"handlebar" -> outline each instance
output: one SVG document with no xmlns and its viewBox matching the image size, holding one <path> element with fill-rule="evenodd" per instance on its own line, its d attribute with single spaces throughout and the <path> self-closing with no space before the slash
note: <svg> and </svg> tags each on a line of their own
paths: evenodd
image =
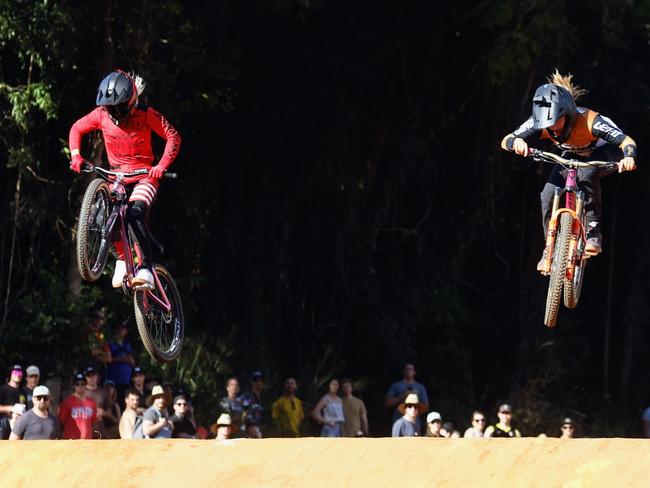
<svg viewBox="0 0 650 488">
<path fill-rule="evenodd" d="M 601 167 L 612 169 L 619 166 L 617 162 L 605 161 L 581 161 L 573 159 L 565 159 L 553 153 L 548 152 L 533 148 L 530 147 L 528 157 L 529 157 L 536 161 L 552 164 L 559 164 L 567 168 Z"/>
<path fill-rule="evenodd" d="M 88 173 L 96 172 L 101 176 L 113 176 L 125 178 L 139 176 L 144 175 L 149 173 L 149 170 L 145 168 L 139 169 L 132 172 L 119 172 L 103 169 L 105 168 L 98 167 L 89 162 L 85 162 L 82 167 L 81 172 Z M 178 178 L 178 173 L 173 173 L 167 172 L 163 174 L 165 178 L 175 179 Z"/>
</svg>

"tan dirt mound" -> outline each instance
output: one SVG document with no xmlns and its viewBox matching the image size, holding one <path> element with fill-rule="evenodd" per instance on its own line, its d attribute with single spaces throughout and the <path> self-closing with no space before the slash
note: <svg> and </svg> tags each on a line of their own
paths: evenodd
<svg viewBox="0 0 650 488">
<path fill-rule="evenodd" d="M 234 486 L 238 487 L 339 486 L 370 487 L 481 487 L 488 486 L 527 487 L 613 487 L 650 486 L 650 442 L 639 439 L 587 439 L 565 440 L 544 438 L 502 439 L 461 439 L 455 440 L 422 438 L 338 439 L 303 438 L 297 439 L 235 440 L 225 442 L 181 440 L 101 441 L 8 441 L 0 443 L 0 454 L 5 463 L 0 473 L 0 487 L 83 487 L 104 486 L 149 488 Z"/>
</svg>

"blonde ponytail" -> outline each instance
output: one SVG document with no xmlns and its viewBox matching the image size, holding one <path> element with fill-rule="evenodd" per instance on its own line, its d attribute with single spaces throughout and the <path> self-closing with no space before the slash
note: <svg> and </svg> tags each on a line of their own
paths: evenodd
<svg viewBox="0 0 650 488">
<path fill-rule="evenodd" d="M 576 100 L 580 97 L 587 94 L 589 92 L 585 89 L 584 89 L 577 85 L 574 85 L 572 81 L 573 74 L 561 75 L 557 69 L 548 78 L 549 83 L 561 86 L 567 89 L 570 93 L 574 100 Z"/>
</svg>

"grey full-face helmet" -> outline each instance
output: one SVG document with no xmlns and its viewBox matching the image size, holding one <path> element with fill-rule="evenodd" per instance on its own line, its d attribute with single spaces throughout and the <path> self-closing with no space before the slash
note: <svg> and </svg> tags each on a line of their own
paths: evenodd
<svg viewBox="0 0 650 488">
<path fill-rule="evenodd" d="M 121 70 L 116 70 L 105 77 L 100 84 L 97 92 L 96 105 L 103 106 L 115 123 L 118 124 L 128 117 L 137 102 L 138 96 L 135 80 L 129 75 Z"/>
<path fill-rule="evenodd" d="M 533 127 L 540 130 L 545 129 L 553 125 L 564 116 L 567 116 L 564 132 L 570 131 L 575 121 L 576 113 L 576 104 L 569 90 L 561 86 L 552 83 L 548 83 L 539 87 L 535 92 L 533 99 L 532 113 L 533 121 Z"/>
</svg>

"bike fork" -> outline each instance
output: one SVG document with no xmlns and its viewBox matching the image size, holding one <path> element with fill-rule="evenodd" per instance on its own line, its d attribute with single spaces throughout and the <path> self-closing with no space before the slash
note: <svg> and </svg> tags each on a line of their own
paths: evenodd
<svg viewBox="0 0 650 488">
<path fill-rule="evenodd" d="M 575 212 L 576 218 L 573 220 L 571 238 L 569 246 L 567 265 L 567 279 L 572 280 L 575 267 L 582 258 L 583 249 L 579 249 L 579 244 L 584 234 L 584 230 L 582 225 L 584 209 L 584 192 L 578 191 L 576 195 L 576 208 Z"/>
<path fill-rule="evenodd" d="M 561 195 L 563 190 L 557 186 L 554 191 L 553 203 L 552 204 L 551 218 L 548 225 L 544 253 L 544 259 L 543 268 L 541 271 L 542 274 L 548 275 L 550 271 L 557 230 L 557 220 L 556 213 L 559 208 Z"/>
</svg>

